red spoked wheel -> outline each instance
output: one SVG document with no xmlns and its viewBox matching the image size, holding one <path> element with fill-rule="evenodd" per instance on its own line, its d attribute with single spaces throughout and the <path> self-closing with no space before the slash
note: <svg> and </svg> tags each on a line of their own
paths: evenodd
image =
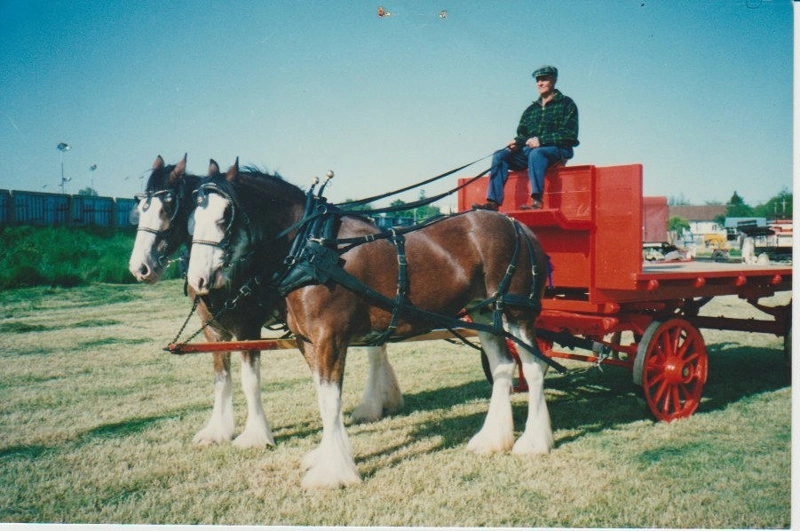
<svg viewBox="0 0 800 531">
<path fill-rule="evenodd" d="M 700 402 L 708 371 L 708 359 L 704 341 L 699 331 L 687 321 L 680 319 L 671 319 L 664 322 L 655 321 L 647 328 L 637 349 L 633 373 L 635 383 L 642 385 L 647 403 L 651 411 L 658 420 L 667 422 L 692 415 L 696 410 Z"/>
</svg>

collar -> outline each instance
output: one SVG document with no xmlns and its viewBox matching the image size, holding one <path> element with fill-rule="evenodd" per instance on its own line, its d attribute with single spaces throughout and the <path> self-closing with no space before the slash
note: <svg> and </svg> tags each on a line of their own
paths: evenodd
<svg viewBox="0 0 800 531">
<path fill-rule="evenodd" d="M 558 89 L 554 89 L 554 95 L 551 101 L 549 102 L 551 103 L 559 101 L 565 97 L 563 95 Z M 536 101 L 535 103 L 539 104 L 541 107 L 542 103 L 542 97 L 540 96 Z"/>
</svg>

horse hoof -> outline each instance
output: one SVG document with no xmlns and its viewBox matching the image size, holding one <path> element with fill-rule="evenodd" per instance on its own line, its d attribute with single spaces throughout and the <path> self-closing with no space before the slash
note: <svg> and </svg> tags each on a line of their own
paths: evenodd
<svg viewBox="0 0 800 531">
<path fill-rule="evenodd" d="M 380 421 L 383 415 L 383 408 L 378 409 L 368 406 L 360 405 L 355 408 L 351 414 L 351 420 L 355 423 L 370 423 Z"/>
<path fill-rule="evenodd" d="M 343 470 L 338 474 L 334 474 L 329 470 L 324 470 L 320 467 L 315 467 L 307 472 L 302 481 L 301 487 L 305 490 L 334 489 L 360 484 L 362 481 L 357 471 L 353 470 Z"/>
<path fill-rule="evenodd" d="M 513 445 L 513 435 L 508 437 L 496 436 L 492 436 L 482 431 L 472 437 L 467 446 L 467 451 L 480 455 L 486 455 L 496 453 L 500 453 L 508 451 Z"/>
<path fill-rule="evenodd" d="M 232 445 L 240 449 L 246 449 L 250 448 L 263 449 L 267 447 L 274 447 L 275 445 L 274 439 L 271 433 L 266 433 L 244 432 L 234 439 Z"/>
<path fill-rule="evenodd" d="M 318 461 L 318 448 L 311 451 L 304 455 L 301 461 L 301 467 L 304 471 L 308 471 L 314 468 Z"/>
<path fill-rule="evenodd" d="M 552 436 L 548 437 L 540 438 L 537 440 L 533 437 L 522 435 L 514 445 L 512 451 L 513 455 L 523 456 L 548 454 L 554 446 Z"/>
<path fill-rule="evenodd" d="M 193 443 L 202 447 L 207 447 L 226 442 L 231 441 L 233 437 L 231 434 L 222 433 L 216 430 L 203 429 L 193 437 Z"/>
</svg>

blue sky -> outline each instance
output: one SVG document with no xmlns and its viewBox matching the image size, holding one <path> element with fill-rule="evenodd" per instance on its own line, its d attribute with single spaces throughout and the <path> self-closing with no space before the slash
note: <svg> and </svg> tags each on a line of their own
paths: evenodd
<svg viewBox="0 0 800 531">
<path fill-rule="evenodd" d="M 570 165 L 643 163 L 645 195 L 683 196 L 695 204 L 728 200 L 735 190 L 753 206 L 792 186 L 793 17 L 791 0 L 678 0 L 376 1 L 172 1 L 0 0 L 0 188 L 57 192 L 61 174 L 59 141 L 73 145 L 63 158 L 70 193 L 91 185 L 102 195 L 129 196 L 136 192 L 157 154 L 174 163 L 187 151 L 190 172 L 205 174 L 210 157 L 226 168 L 239 155 L 241 162 L 280 172 L 288 180 L 305 188 L 312 177 L 333 169 L 337 175 L 327 194 L 333 200 L 364 197 L 416 182 L 491 153 L 512 138 L 521 112 L 536 96 L 531 70 L 545 63 L 560 68 L 558 88 L 577 101 L 580 112 L 580 144 Z M 425 189 L 429 196 L 453 186 L 452 179 Z M 393 16 L 377 17 L 379 4 Z"/>
</svg>

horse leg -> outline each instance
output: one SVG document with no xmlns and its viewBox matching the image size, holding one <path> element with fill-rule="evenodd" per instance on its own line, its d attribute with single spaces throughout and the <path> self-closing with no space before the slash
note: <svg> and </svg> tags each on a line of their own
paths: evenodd
<svg viewBox="0 0 800 531">
<path fill-rule="evenodd" d="M 369 361 L 369 371 L 367 381 L 361 402 L 350 415 L 354 422 L 373 422 L 382 419 L 384 410 L 390 413 L 398 411 L 403 405 L 403 397 L 393 368 L 388 359 L 386 345 L 365 347 Z"/>
<path fill-rule="evenodd" d="M 202 446 L 206 446 L 232 440 L 234 430 L 234 422 L 232 396 L 232 386 L 230 370 L 230 352 L 214 352 L 213 361 L 215 373 L 214 394 L 214 402 L 211 417 L 207 425 L 194 436 L 193 442 Z"/>
<path fill-rule="evenodd" d="M 514 366 L 513 360 L 509 354 L 503 338 L 486 332 L 479 332 L 481 345 L 489 360 L 493 378 L 493 387 L 488 412 L 482 428 L 468 443 L 467 450 L 478 454 L 485 454 L 503 452 L 511 449 L 514 443 L 513 420 L 510 396 Z"/>
<path fill-rule="evenodd" d="M 242 362 L 241 373 L 241 381 L 247 404 L 247 417 L 244 431 L 233 441 L 233 445 L 239 448 L 262 448 L 275 445 L 273 436 L 263 408 L 260 390 L 261 381 L 260 368 L 260 351 L 241 351 Z"/>
<path fill-rule="evenodd" d="M 517 350 L 528 385 L 528 414 L 523 435 L 517 441 L 514 445 L 512 453 L 518 455 L 547 453 L 554 447 L 554 441 L 548 409 L 544 393 L 544 377 L 548 367 L 546 363 L 523 348 L 518 348 Z M 536 346 L 535 334 L 530 324 L 523 324 L 518 326 L 510 325 L 510 332 L 529 344 Z"/>
<path fill-rule="evenodd" d="M 303 489 L 334 488 L 355 484 L 361 481 L 353 459 L 352 448 L 344 426 L 341 408 L 341 394 L 346 347 L 337 349 L 330 340 L 315 340 L 314 345 L 303 341 L 299 345 L 312 372 L 316 390 L 322 423 L 322 438 L 319 447 L 304 458 L 303 466 L 308 469 L 302 481 Z"/>
</svg>

